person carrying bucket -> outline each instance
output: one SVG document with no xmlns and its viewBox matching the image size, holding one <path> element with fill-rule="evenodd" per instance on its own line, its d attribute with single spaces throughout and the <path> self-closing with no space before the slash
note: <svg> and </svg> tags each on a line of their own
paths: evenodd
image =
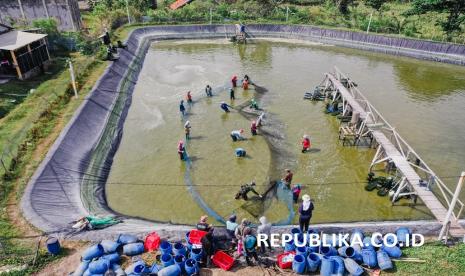
<svg viewBox="0 0 465 276">
<path fill-rule="evenodd" d="M 185 137 L 186 141 L 190 140 L 190 131 L 191 127 L 189 119 L 188 121 L 186 121 L 185 125 L 184 123 Z"/>
<path fill-rule="evenodd" d="M 237 85 L 237 77 L 238 76 L 234 75 L 231 80 L 232 86 L 232 88 L 235 88 Z"/>
<path fill-rule="evenodd" d="M 300 230 L 302 233 L 306 233 L 308 231 L 310 220 L 312 216 L 312 211 L 314 210 L 314 206 L 309 195 L 305 194 L 302 198 L 302 204 L 300 205 L 298 210 L 299 214 L 299 226 Z"/>
<path fill-rule="evenodd" d="M 231 106 L 227 104 L 223 101 L 222 101 L 220 105 L 220 107 L 223 111 L 227 113 L 230 112 L 229 108 L 233 108 Z"/>
<path fill-rule="evenodd" d="M 230 100 L 235 100 L 235 93 L 234 88 L 230 88 Z"/>
<path fill-rule="evenodd" d="M 290 169 L 286 169 L 285 171 L 285 175 L 282 180 L 283 184 L 287 187 L 286 188 L 290 189 L 290 186 L 292 182 L 293 177 L 293 173 L 292 172 Z"/>
<path fill-rule="evenodd" d="M 258 135 L 257 134 L 257 124 L 255 120 L 254 119 L 251 123 L 251 128 L 250 126 L 252 136 Z"/>
<path fill-rule="evenodd" d="M 184 101 L 182 99 L 179 106 L 179 109 L 182 117 L 186 116 L 185 115 L 185 113 L 186 109 L 184 105 Z"/>
<path fill-rule="evenodd" d="M 186 101 L 187 99 L 188 104 L 192 104 L 193 100 L 192 99 L 191 91 L 188 91 L 186 97 Z"/>
<path fill-rule="evenodd" d="M 205 94 L 206 92 L 207 97 L 212 97 L 212 89 L 210 85 L 207 85 L 205 89 Z"/>
<path fill-rule="evenodd" d="M 293 196 L 293 200 L 296 205 L 298 202 L 299 196 L 301 192 L 302 188 L 301 190 L 301 185 L 299 184 L 297 184 L 293 186 L 291 191 L 292 191 Z"/>
<path fill-rule="evenodd" d="M 241 129 L 239 130 L 233 130 L 230 134 L 231 137 L 234 142 L 238 141 L 239 140 L 243 140 L 247 139 L 243 136 L 242 135 L 244 131 L 245 130 Z"/>
<path fill-rule="evenodd" d="M 302 143 L 301 141 L 302 147 L 302 153 L 304 153 L 308 151 L 311 147 L 311 143 L 310 139 L 308 135 L 304 135 L 303 138 Z"/>
<path fill-rule="evenodd" d="M 182 140 L 180 140 L 178 144 L 178 148 L 177 146 L 179 157 L 180 155 L 180 160 L 184 160 L 183 161 L 185 160 L 186 149 L 185 151 L 184 141 Z"/>
</svg>

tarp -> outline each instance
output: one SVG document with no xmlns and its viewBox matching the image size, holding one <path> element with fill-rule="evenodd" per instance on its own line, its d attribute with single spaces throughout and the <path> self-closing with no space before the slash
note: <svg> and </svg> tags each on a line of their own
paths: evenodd
<svg viewBox="0 0 465 276">
<path fill-rule="evenodd" d="M 12 31 L 2 34 L 0 34 L 0 50 L 15 50 L 25 46 L 41 39 L 47 36 L 46 34 L 38 34 L 19 31 Z"/>
<path fill-rule="evenodd" d="M 25 217 L 36 227 L 46 232 L 66 232 L 70 227 L 70 223 L 81 217 L 92 215 L 117 215 L 106 205 L 105 190 L 105 183 L 111 167 L 113 157 L 117 149 L 124 130 L 123 126 L 131 101 L 131 96 L 151 41 L 165 39 L 224 38 L 235 33 L 234 25 L 192 25 L 190 26 L 161 26 L 143 27 L 133 31 L 127 41 L 128 48 L 120 51 L 120 59 L 112 62 L 61 134 L 29 182 L 22 199 L 22 207 Z M 308 26 L 266 25 L 248 25 L 246 30 L 253 37 L 280 37 L 323 42 L 348 47 L 393 54 L 465 65 L 465 45 L 460 45 L 375 35 L 337 30 L 331 30 Z M 117 232 L 136 232 L 165 229 L 186 229 L 186 227 L 158 224 L 135 218 L 125 218 L 124 222 L 85 236 L 79 237 L 91 239 L 98 237 L 114 236 Z"/>
</svg>

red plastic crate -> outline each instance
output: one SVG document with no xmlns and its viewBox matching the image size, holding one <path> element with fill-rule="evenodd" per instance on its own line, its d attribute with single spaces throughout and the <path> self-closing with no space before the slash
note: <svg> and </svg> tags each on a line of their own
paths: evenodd
<svg viewBox="0 0 465 276">
<path fill-rule="evenodd" d="M 147 252 L 149 252 L 158 250 L 160 243 L 160 239 L 159 235 L 155 232 L 153 232 L 148 235 L 147 236 L 144 243 L 144 247 Z"/>
<path fill-rule="evenodd" d="M 230 269 L 231 269 L 234 263 L 234 258 L 222 251 L 217 251 L 213 257 L 212 260 L 215 265 L 222 269 L 226 271 Z"/>
<path fill-rule="evenodd" d="M 206 235 L 207 233 L 208 232 L 204 231 L 194 229 L 190 231 L 189 238 L 189 242 L 194 245 L 200 245 L 202 237 Z"/>
<path fill-rule="evenodd" d="M 280 268 L 285 269 L 290 269 L 292 266 L 292 260 L 289 262 L 283 262 L 283 258 L 289 255 L 295 256 L 297 254 L 293 251 L 289 251 L 291 252 L 286 252 L 281 254 L 277 256 L 277 263 Z"/>
</svg>

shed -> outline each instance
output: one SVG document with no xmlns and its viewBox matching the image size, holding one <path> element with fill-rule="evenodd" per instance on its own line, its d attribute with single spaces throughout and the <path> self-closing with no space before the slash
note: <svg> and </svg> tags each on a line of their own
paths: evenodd
<svg viewBox="0 0 465 276">
<path fill-rule="evenodd" d="M 50 62 L 50 57 L 46 41 L 46 34 L 40 34 L 14 30 L 10 29 L 4 33 L 0 32 L 0 69 L 2 74 L 13 74 L 15 71 L 19 79 L 26 79 L 44 69 Z"/>
</svg>

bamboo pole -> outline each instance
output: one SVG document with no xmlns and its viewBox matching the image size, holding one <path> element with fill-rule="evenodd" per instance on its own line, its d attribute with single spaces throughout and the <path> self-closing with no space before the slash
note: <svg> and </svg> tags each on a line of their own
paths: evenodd
<svg viewBox="0 0 465 276">
<path fill-rule="evenodd" d="M 15 66 L 19 79 L 22 79 L 23 77 L 16 58 L 15 52 L 12 50 L 10 50 L 11 55 L 13 60 L 13 62 Z"/>
</svg>

